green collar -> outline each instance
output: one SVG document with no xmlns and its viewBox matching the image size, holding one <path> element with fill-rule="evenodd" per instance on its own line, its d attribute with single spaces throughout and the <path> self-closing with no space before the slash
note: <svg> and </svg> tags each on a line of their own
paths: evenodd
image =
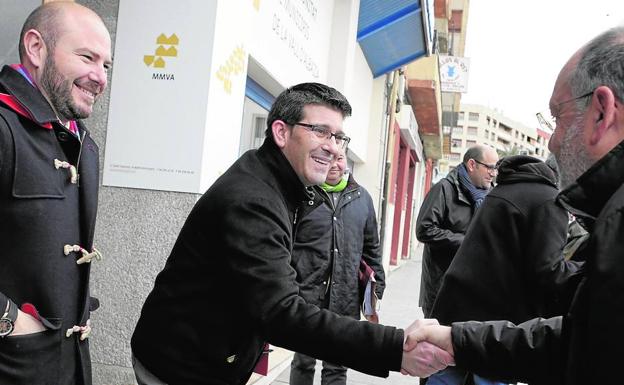
<svg viewBox="0 0 624 385">
<path fill-rule="evenodd" d="M 346 187 L 348 182 L 347 179 L 342 178 L 340 181 L 337 185 L 330 185 L 324 182 L 320 185 L 320 186 L 324 191 L 328 193 L 339 192 L 343 191 Z"/>
</svg>

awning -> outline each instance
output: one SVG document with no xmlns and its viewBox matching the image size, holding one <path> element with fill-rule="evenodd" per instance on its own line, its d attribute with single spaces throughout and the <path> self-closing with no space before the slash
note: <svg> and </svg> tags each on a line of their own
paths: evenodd
<svg viewBox="0 0 624 385">
<path fill-rule="evenodd" d="M 430 20 L 432 0 L 422 0 L 426 7 L 421 7 L 421 0 L 361 0 L 359 14 L 357 39 L 365 56 L 374 78 L 396 69 L 416 59 L 429 53 L 431 48 L 432 24 Z"/>
</svg>

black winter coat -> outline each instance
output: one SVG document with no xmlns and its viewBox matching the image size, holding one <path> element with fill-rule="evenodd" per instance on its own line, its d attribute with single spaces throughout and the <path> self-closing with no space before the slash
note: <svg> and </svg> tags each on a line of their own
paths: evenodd
<svg viewBox="0 0 624 385">
<path fill-rule="evenodd" d="M 326 303 L 326 308 L 341 315 L 346 315 L 360 319 L 360 308 L 358 288 L 358 271 L 361 258 L 375 271 L 377 297 L 381 298 L 385 287 L 385 279 L 375 211 L 371 197 L 365 189 L 356 183 L 351 175 L 348 184 L 337 200 L 335 207 L 332 197 L 319 187 L 314 187 L 320 202 L 308 213 L 299 220 L 291 264 L 296 271 L 301 296 L 309 303 L 320 306 Z"/>
<path fill-rule="evenodd" d="M 568 385 L 595 384 L 618 385 L 622 383 L 622 375 L 617 369 L 621 363 L 621 352 L 624 341 L 622 330 L 624 323 L 624 236 L 624 142 L 622 142 L 579 177 L 575 183 L 560 193 L 558 200 L 563 206 L 589 226 L 590 236 L 580 258 L 586 261 L 584 277 L 578 287 L 572 303 L 563 318 L 533 319 L 516 327 L 505 322 L 473 323 L 454 323 L 452 329 L 452 338 L 455 351 L 455 359 L 458 366 L 494 377 L 541 384 L 564 384 Z"/>
<path fill-rule="evenodd" d="M 424 316 L 429 317 L 444 274 L 448 268 L 463 239 L 474 212 L 469 194 L 465 192 L 458 179 L 458 170 L 454 169 L 443 179 L 433 186 L 425 198 L 418 214 L 416 229 L 416 238 L 424 244 L 419 305 L 423 308 Z"/>
<path fill-rule="evenodd" d="M 281 151 L 271 139 L 266 139 L 260 149 L 247 152 L 217 180 L 195 205 L 181 231 L 163 271 L 156 278 L 155 287 L 146 300 L 132 339 L 132 349 L 138 360 L 157 377 L 170 384 L 214 384 L 226 385 L 246 384 L 266 342 L 377 376 L 387 376 L 389 370 L 398 371 L 402 363 L 403 330 L 342 317 L 309 304 L 298 295 L 295 270 L 290 266 L 298 206 L 309 199 L 301 182 Z"/>
<path fill-rule="evenodd" d="M 90 317 L 89 277 L 90 263 L 77 265 L 76 260 L 82 256 L 75 253 L 64 254 L 64 245 L 79 245 L 88 250 L 92 249 L 98 193 L 98 147 L 89 136 L 83 126 L 79 124 L 80 132 L 85 135 L 82 143 L 64 127 L 57 122 L 56 116 L 40 92 L 13 68 L 5 66 L 0 74 L 0 93 L 11 95 L 28 113 L 24 116 L 0 101 L 0 306 L 5 306 L 7 296 L 19 306 L 24 303 L 31 303 L 36 307 L 47 330 L 40 333 L 0 338 L 0 383 L 17 385 L 57 384 L 61 385 L 91 384 L 91 366 L 87 339 L 80 342 L 80 333 L 66 337 L 66 330 L 76 325 L 83 326 Z M 55 168 L 55 158 L 78 166 L 79 184 L 71 184 L 68 169 Z M 44 126 L 53 121 L 49 129 Z"/>
<path fill-rule="evenodd" d="M 537 317 L 550 317 L 563 314 L 569 307 L 572 295 L 581 277 L 580 262 L 565 262 L 562 251 L 566 241 L 568 214 L 555 200 L 558 192 L 556 174 L 543 162 L 530 156 L 509 156 L 499 162 L 498 184 L 489 194 L 475 215 L 467 232 L 463 242 L 445 275 L 433 308 L 432 317 L 438 319 L 441 324 L 448 325 L 456 321 L 478 320 L 507 320 L 518 323 Z"/>
</svg>

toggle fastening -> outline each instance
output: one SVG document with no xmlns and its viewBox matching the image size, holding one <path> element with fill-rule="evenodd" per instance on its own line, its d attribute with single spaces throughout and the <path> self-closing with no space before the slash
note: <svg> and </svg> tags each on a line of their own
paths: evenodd
<svg viewBox="0 0 624 385">
<path fill-rule="evenodd" d="M 70 183 L 75 184 L 77 184 L 78 178 L 77 168 L 66 161 L 62 161 L 58 159 L 54 159 L 54 165 L 57 170 L 61 168 L 69 170 L 70 174 Z"/>
<path fill-rule="evenodd" d="M 93 248 L 93 251 L 90 253 L 85 249 L 77 245 L 64 245 L 64 255 L 68 255 L 72 252 L 78 252 L 82 253 L 82 257 L 76 261 L 77 264 L 90 263 L 92 259 L 101 260 L 102 256 L 101 253 L 97 249 Z"/>
<path fill-rule="evenodd" d="M 80 332 L 80 340 L 82 341 L 89 337 L 92 329 L 90 324 L 90 320 L 91 319 L 87 320 L 85 326 L 81 326 L 75 325 L 73 327 L 66 330 L 66 336 L 67 338 L 71 337 L 74 333 L 76 333 Z"/>
</svg>

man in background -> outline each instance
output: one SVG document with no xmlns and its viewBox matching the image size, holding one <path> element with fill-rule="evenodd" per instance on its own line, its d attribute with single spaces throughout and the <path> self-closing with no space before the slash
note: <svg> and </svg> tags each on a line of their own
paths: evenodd
<svg viewBox="0 0 624 385">
<path fill-rule="evenodd" d="M 347 170 L 346 148 L 340 148 L 324 183 L 313 187 L 318 200 L 301 218 L 297 228 L 291 264 L 296 271 L 300 294 L 307 302 L 341 315 L 360 320 L 360 308 L 358 272 L 362 260 L 372 268 L 375 274 L 376 286 L 375 295 L 381 299 L 385 286 L 385 279 L 375 211 L 372 200 L 366 189 L 358 184 Z M 316 359 L 301 353 L 295 353 L 291 366 L 290 385 L 313 385 Z M 346 367 L 323 361 L 321 380 L 322 385 L 346 385 Z M 369 321 L 377 322 L 376 313 L 365 316 Z"/>
<path fill-rule="evenodd" d="M 465 233 L 475 212 L 482 203 L 490 189 L 497 172 L 496 164 L 498 160 L 498 154 L 494 149 L 484 146 L 475 146 L 468 149 L 465 154 L 462 163 L 431 188 L 424 200 L 417 219 L 416 234 L 418 240 L 424 244 L 421 281 L 420 298 L 419 304 L 422 308 L 425 317 L 430 317 L 433 304 L 441 283 L 442 278 L 464 238 Z"/>
<path fill-rule="evenodd" d="M 562 314 L 568 309 L 572 296 L 580 278 L 582 263 L 565 261 L 562 250 L 566 242 L 566 231 L 568 223 L 568 212 L 556 202 L 558 177 L 555 170 L 540 160 L 530 156 L 518 155 L 503 158 L 498 164 L 497 186 L 488 194 L 488 198 L 475 215 L 463 241 L 444 277 L 432 311 L 432 316 L 444 325 L 450 325 L 454 322 L 472 320 L 480 321 L 502 319 L 518 323 L 537 317 L 550 317 Z M 442 384 L 461 384 L 466 376 L 472 376 L 475 384 L 493 383 L 477 375 L 469 374 L 460 368 L 453 367 L 432 375 L 427 383 L 431 385 Z"/>
</svg>

